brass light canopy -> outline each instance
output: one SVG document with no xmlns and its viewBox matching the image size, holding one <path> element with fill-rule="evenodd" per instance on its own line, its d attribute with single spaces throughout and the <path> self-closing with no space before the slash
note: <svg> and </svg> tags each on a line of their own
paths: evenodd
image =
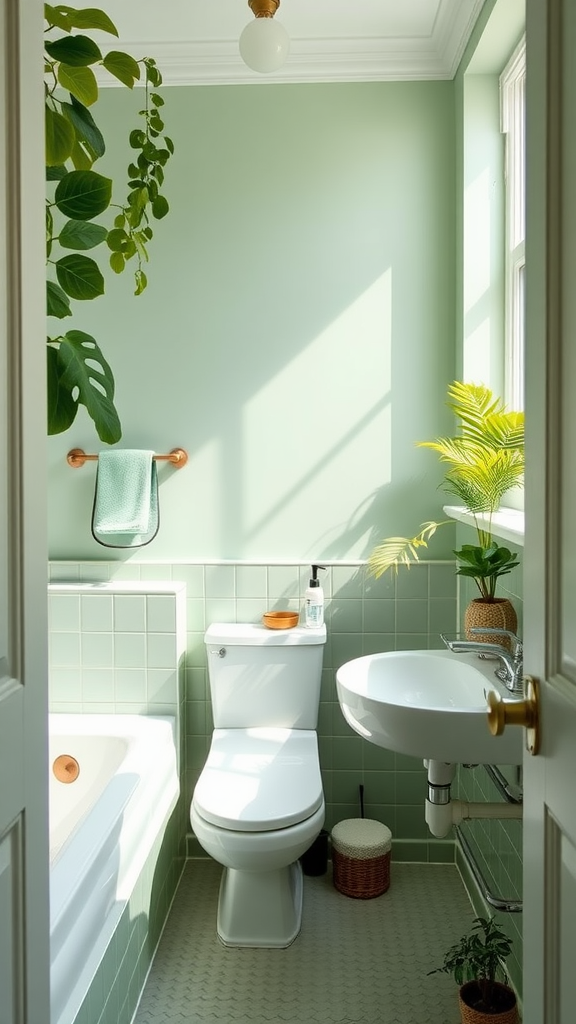
<svg viewBox="0 0 576 1024">
<path fill-rule="evenodd" d="M 280 0 L 247 0 L 255 19 L 245 27 L 241 34 L 239 41 L 240 54 L 245 64 L 253 70 L 263 74 L 279 70 L 284 64 L 288 56 L 290 41 L 287 31 L 281 23 L 273 20 L 280 4 Z"/>
<path fill-rule="evenodd" d="M 280 0 L 248 0 L 248 4 L 253 13 L 256 18 L 273 18 L 280 4 Z"/>
</svg>

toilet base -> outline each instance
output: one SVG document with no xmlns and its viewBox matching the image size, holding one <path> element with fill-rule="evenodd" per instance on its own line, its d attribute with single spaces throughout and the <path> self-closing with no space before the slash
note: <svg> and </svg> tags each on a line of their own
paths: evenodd
<svg viewBox="0 0 576 1024">
<path fill-rule="evenodd" d="M 283 868 L 267 871 L 250 872 L 229 868 L 224 868 L 220 888 L 217 918 L 217 934 L 223 945 L 237 947 L 285 948 L 293 942 L 300 931 L 302 914 L 303 881 L 301 865 L 298 861 Z"/>
</svg>

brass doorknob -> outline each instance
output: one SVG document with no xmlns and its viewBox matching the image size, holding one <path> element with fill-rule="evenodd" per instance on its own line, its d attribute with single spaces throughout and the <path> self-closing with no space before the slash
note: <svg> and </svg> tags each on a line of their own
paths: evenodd
<svg viewBox="0 0 576 1024">
<path fill-rule="evenodd" d="M 526 747 L 533 756 L 538 753 L 540 745 L 539 714 L 539 699 L 538 684 L 536 680 L 529 676 L 524 676 L 524 700 L 503 700 L 497 692 L 491 691 L 487 694 L 488 712 L 488 726 L 492 735 L 497 736 L 501 735 L 507 725 L 518 725 L 526 728 Z"/>
</svg>

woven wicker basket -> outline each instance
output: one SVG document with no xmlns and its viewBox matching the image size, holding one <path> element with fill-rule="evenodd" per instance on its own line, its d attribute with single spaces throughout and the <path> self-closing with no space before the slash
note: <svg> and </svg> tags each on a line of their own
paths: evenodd
<svg viewBox="0 0 576 1024">
<path fill-rule="evenodd" d="M 502 598 L 497 598 L 492 602 L 485 602 L 480 599 L 473 599 L 465 610 L 465 634 L 468 639 L 478 642 L 492 643 L 497 642 L 509 649 L 511 648 L 509 639 L 487 633 L 485 634 L 471 633 L 470 629 L 486 627 L 504 629 L 513 633 L 517 632 L 517 617 L 514 607 L 508 599 Z"/>
<path fill-rule="evenodd" d="M 332 845 L 333 881 L 335 888 L 343 894 L 353 898 L 368 899 L 379 896 L 386 892 L 390 884 L 391 832 L 384 824 L 373 820 L 360 818 L 343 820 L 333 827 L 331 838 Z"/>
<path fill-rule="evenodd" d="M 474 982 L 469 982 L 462 986 L 459 992 L 459 1000 L 460 1012 L 462 1024 L 502 1024 L 518 1024 L 519 1021 L 517 1004 L 499 1013 L 493 1013 L 489 1014 L 470 1007 L 462 998 L 462 992 L 477 984 Z M 498 982 L 494 982 L 495 986 L 502 989 L 507 988 Z"/>
</svg>

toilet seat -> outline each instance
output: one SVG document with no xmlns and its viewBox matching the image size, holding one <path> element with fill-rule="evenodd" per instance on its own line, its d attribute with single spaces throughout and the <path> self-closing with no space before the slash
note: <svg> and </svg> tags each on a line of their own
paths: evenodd
<svg viewBox="0 0 576 1024">
<path fill-rule="evenodd" d="M 316 731 L 275 728 L 253 728 L 249 729 L 215 729 L 207 761 L 195 788 L 193 802 L 198 814 L 208 822 L 231 831 L 260 832 L 282 829 L 301 822 L 313 815 L 324 802 L 318 754 Z"/>
</svg>

